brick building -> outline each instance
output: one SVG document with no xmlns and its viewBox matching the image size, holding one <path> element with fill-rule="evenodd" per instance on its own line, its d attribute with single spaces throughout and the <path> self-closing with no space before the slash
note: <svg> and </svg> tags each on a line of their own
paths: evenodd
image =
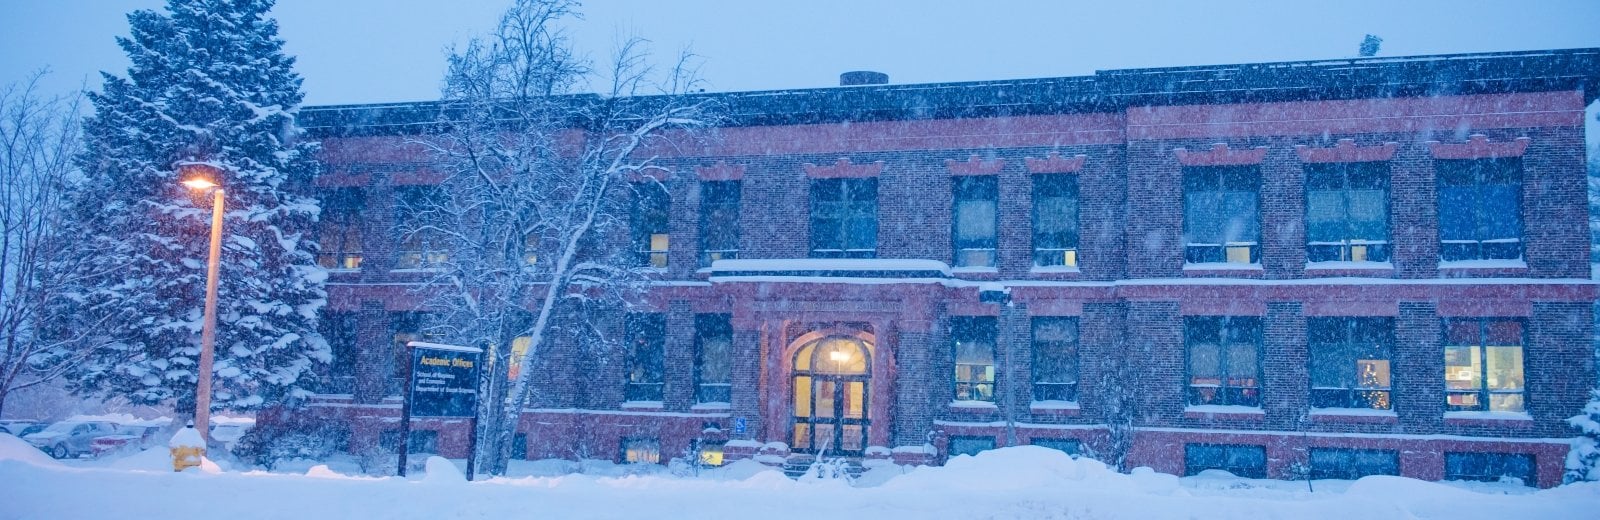
<svg viewBox="0 0 1600 520">
<path fill-rule="evenodd" d="M 1538 486 L 1555 486 L 1572 431 L 1562 420 L 1580 410 L 1595 376 L 1591 342 L 1596 291 L 1589 274 L 1583 117 L 1600 84 L 1600 49 L 1102 71 L 1083 77 L 923 85 L 874 84 L 811 90 L 717 94 L 731 115 L 715 142 L 668 151 L 664 196 L 635 202 L 633 243 L 660 275 L 647 301 L 610 319 L 629 345 L 606 350 L 558 340 L 541 362 L 534 406 L 522 417 L 517 455 L 663 462 L 701 444 L 730 458 L 826 453 L 924 463 L 1013 443 L 1044 445 L 1180 474 L 1223 468 L 1243 475 L 1288 478 L 1303 467 L 1319 478 L 1394 473 L 1426 479 L 1518 477 Z M 301 120 L 325 145 L 324 265 L 331 267 L 327 328 L 337 359 L 310 414 L 349 425 L 351 450 L 396 440 L 395 346 L 415 337 L 426 314 L 411 291 L 429 254 L 394 234 L 395 202 L 431 180 L 424 158 L 404 141 L 432 116 L 431 104 L 308 107 Z M 413 443 L 456 457 L 464 454 L 465 422 L 418 421 Z"/>
</svg>

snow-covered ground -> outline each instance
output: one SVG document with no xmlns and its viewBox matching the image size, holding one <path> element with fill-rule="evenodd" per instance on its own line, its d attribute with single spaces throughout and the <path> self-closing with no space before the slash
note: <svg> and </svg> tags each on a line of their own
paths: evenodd
<svg viewBox="0 0 1600 520">
<path fill-rule="evenodd" d="M 466 483 L 454 465 L 441 459 L 426 460 L 426 470 L 407 478 L 353 476 L 322 464 L 293 472 L 227 471 L 212 466 L 174 474 L 162 450 L 152 450 L 116 459 L 60 462 L 44 456 L 16 438 L 0 434 L 0 518 L 224 518 L 230 520 L 281 518 L 762 518 L 1040 518 L 1044 519 L 1189 518 L 1436 518 L 1456 520 L 1522 518 L 1591 518 L 1600 508 L 1600 482 L 1541 491 L 1504 484 L 1468 486 L 1432 483 L 1396 477 L 1371 477 L 1355 481 L 1315 481 L 1316 492 L 1308 492 L 1304 482 L 1241 479 L 1224 475 L 1181 478 L 1145 471 L 1120 475 L 1091 460 L 1074 460 L 1054 450 L 1028 446 L 990 451 L 974 457 L 957 457 L 944 467 L 907 469 L 889 465 L 872 468 L 854 485 L 838 480 L 792 480 L 747 460 L 693 477 L 675 476 L 661 468 L 634 475 L 638 468 L 601 463 L 533 462 L 513 468 L 525 475 L 562 473 L 576 469 L 585 473 L 505 478 Z"/>
</svg>

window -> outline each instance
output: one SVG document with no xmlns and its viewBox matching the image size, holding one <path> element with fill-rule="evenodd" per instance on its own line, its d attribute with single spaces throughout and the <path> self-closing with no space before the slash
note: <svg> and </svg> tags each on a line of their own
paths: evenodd
<svg viewBox="0 0 1600 520">
<path fill-rule="evenodd" d="M 724 450 L 725 442 L 717 441 L 708 441 L 700 443 L 698 453 L 698 458 L 700 465 L 714 467 L 723 465 L 724 461 Z"/>
<path fill-rule="evenodd" d="M 1057 266 L 1078 266 L 1079 225 L 1078 180 L 1077 175 L 1045 174 L 1033 176 L 1033 233 L 1034 265 L 1042 267 Z"/>
<path fill-rule="evenodd" d="M 406 450 L 408 454 L 417 454 L 421 453 L 434 454 L 438 453 L 437 446 L 438 432 L 434 430 L 414 430 L 409 432 Z M 400 430 L 389 430 L 380 432 L 379 445 L 391 453 L 397 453 L 400 449 L 399 443 L 400 439 Z"/>
<path fill-rule="evenodd" d="M 1311 382 L 1311 406 L 1322 408 L 1362 408 L 1386 410 L 1391 409 L 1390 366 L 1394 332 L 1393 320 L 1386 318 L 1310 318 L 1308 322 L 1308 335 Z"/>
<path fill-rule="evenodd" d="M 960 455 L 975 455 L 981 452 L 995 449 L 996 445 L 996 441 L 994 437 L 960 436 L 951 436 L 949 442 L 948 456 L 952 457 Z"/>
<path fill-rule="evenodd" d="M 1266 478 L 1266 459 L 1264 446 L 1244 445 L 1193 444 L 1185 444 L 1185 476 L 1196 475 L 1207 470 L 1223 470 L 1237 476 L 1249 478 Z"/>
<path fill-rule="evenodd" d="M 1438 177 L 1441 257 L 1444 261 L 1501 259 L 1519 259 L 1522 255 L 1521 187 L 1522 167 L 1520 158 L 1506 159 L 1454 160 L 1436 161 Z"/>
<path fill-rule="evenodd" d="M 1183 169 L 1185 216 L 1184 226 L 1185 244 L 1185 261 L 1189 263 L 1214 263 L 1219 262 L 1252 264 L 1259 263 L 1260 218 L 1257 188 L 1260 180 L 1259 169 L 1253 166 L 1239 167 L 1192 167 Z"/>
<path fill-rule="evenodd" d="M 430 314 L 419 312 L 398 312 L 390 314 L 390 326 L 392 334 L 392 363 L 385 377 L 388 395 L 401 395 L 403 375 L 411 362 L 406 344 L 412 341 L 442 342 L 443 337 L 442 332 L 436 329 L 430 329 Z"/>
<path fill-rule="evenodd" d="M 1389 210 L 1388 191 L 1390 170 L 1388 162 L 1311 163 L 1305 166 L 1306 184 L 1307 253 L 1309 261 L 1387 262 L 1390 257 L 1388 214 Z"/>
<path fill-rule="evenodd" d="M 359 217 L 365 208 L 365 199 L 361 191 L 355 188 L 341 188 L 325 193 L 321 201 L 321 212 L 318 228 L 318 239 L 319 243 L 318 264 L 326 269 L 347 270 L 359 269 L 362 261 L 361 221 Z"/>
<path fill-rule="evenodd" d="M 992 267 L 996 265 L 998 214 L 998 188 L 997 177 L 992 175 L 977 176 L 958 176 L 953 179 L 953 218 L 952 241 L 954 245 L 954 265 L 958 267 Z"/>
<path fill-rule="evenodd" d="M 700 216 L 701 265 L 706 266 L 717 260 L 738 258 L 740 235 L 740 208 L 741 194 L 739 181 L 707 181 L 700 184 L 701 209 Z"/>
<path fill-rule="evenodd" d="M 877 178 L 872 178 L 858 179 L 815 179 L 811 181 L 810 197 L 811 201 L 811 256 L 815 258 L 872 258 L 876 257 L 877 233 Z"/>
<path fill-rule="evenodd" d="M 1261 405 L 1260 369 L 1261 323 L 1258 317 L 1187 317 L 1185 321 L 1190 405 L 1235 405 L 1257 407 Z"/>
<path fill-rule="evenodd" d="M 1352 480 L 1371 475 L 1399 475 L 1398 451 L 1389 450 L 1312 448 L 1309 455 L 1310 465 L 1310 479 L 1337 479 Z"/>
<path fill-rule="evenodd" d="M 632 184 L 635 198 L 631 214 L 632 241 L 635 245 L 636 265 L 658 268 L 666 268 L 668 262 L 670 197 L 661 184 L 653 181 Z"/>
<path fill-rule="evenodd" d="M 443 192 L 436 186 L 406 186 L 397 189 L 396 226 L 401 235 L 396 254 L 396 269 L 418 269 L 439 268 L 450 260 L 445 235 L 437 226 L 441 225 L 439 208 L 445 204 Z"/>
<path fill-rule="evenodd" d="M 518 432 L 514 434 L 511 449 L 511 460 L 528 460 L 528 434 L 525 432 Z"/>
<path fill-rule="evenodd" d="M 358 324 L 356 313 L 347 312 L 325 312 L 318 321 L 318 329 L 330 346 L 332 359 L 328 366 L 327 376 L 320 391 L 332 394 L 349 394 L 354 392 L 356 368 L 357 339 L 356 335 Z"/>
<path fill-rule="evenodd" d="M 1447 405 L 1453 411 L 1487 410 L 1492 411 L 1521 412 L 1526 409 L 1523 355 L 1523 325 L 1521 321 L 1502 319 L 1453 319 L 1445 321 L 1445 374 Z"/>
<path fill-rule="evenodd" d="M 1463 480 L 1496 482 L 1507 478 L 1518 479 L 1523 485 L 1536 486 L 1534 457 L 1529 454 L 1469 452 L 1459 453 L 1446 452 L 1445 457 L 1445 480 Z"/>
<path fill-rule="evenodd" d="M 712 402 L 723 403 L 731 402 L 731 375 L 732 341 L 731 316 L 724 314 L 696 315 L 696 392 L 697 402 L 706 403 Z"/>
<path fill-rule="evenodd" d="M 663 371 L 665 324 L 664 316 L 660 314 L 628 314 L 625 319 L 625 325 L 627 341 L 627 378 L 625 392 L 625 401 L 661 401 L 663 397 Z"/>
<path fill-rule="evenodd" d="M 621 456 L 623 463 L 634 464 L 658 464 L 660 460 L 660 453 L 659 440 L 654 438 L 624 438 L 621 444 L 622 451 Z"/>
<path fill-rule="evenodd" d="M 1068 317 L 1035 317 L 1032 322 L 1033 363 L 1032 367 L 1033 385 L 1033 400 L 1038 401 L 1077 401 L 1076 387 L 1078 378 L 1078 334 L 1077 319 Z"/>
<path fill-rule="evenodd" d="M 995 354 L 996 320 L 991 317 L 952 317 L 951 335 L 953 342 L 955 365 L 955 386 L 954 399 L 960 401 L 994 401 L 995 377 Z"/>
<path fill-rule="evenodd" d="M 1079 440 L 1073 439 L 1045 438 L 1033 438 L 1028 442 L 1032 445 L 1055 449 L 1064 453 L 1075 456 L 1080 454 L 1081 444 Z"/>
</svg>

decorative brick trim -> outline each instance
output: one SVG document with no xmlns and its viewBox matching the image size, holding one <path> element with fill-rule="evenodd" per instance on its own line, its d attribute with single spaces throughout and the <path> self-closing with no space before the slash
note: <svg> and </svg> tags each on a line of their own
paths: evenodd
<svg viewBox="0 0 1600 520">
<path fill-rule="evenodd" d="M 1267 151 L 1267 147 L 1260 147 L 1238 150 L 1230 149 L 1227 143 L 1214 143 L 1210 150 L 1192 152 L 1184 148 L 1174 148 L 1173 151 L 1182 166 L 1236 166 L 1257 165 L 1263 162 Z"/>
<path fill-rule="evenodd" d="M 746 169 L 746 165 L 740 164 L 731 165 L 724 161 L 720 161 L 710 166 L 698 166 L 694 167 L 696 175 L 701 181 L 733 181 L 742 180 Z"/>
<path fill-rule="evenodd" d="M 1478 159 L 1511 158 L 1523 156 L 1531 139 L 1526 137 L 1520 137 L 1508 142 L 1490 143 L 1486 135 L 1480 134 L 1471 134 L 1466 143 L 1443 143 L 1436 141 L 1426 142 L 1434 159 L 1448 160 L 1459 159 Z"/>
<path fill-rule="evenodd" d="M 1398 147 L 1398 143 L 1388 142 L 1375 146 L 1357 146 L 1353 139 L 1339 139 L 1334 147 L 1314 148 L 1299 144 L 1294 147 L 1302 163 L 1337 163 L 1390 161 Z"/>
<path fill-rule="evenodd" d="M 834 164 L 821 166 L 809 163 L 805 163 L 802 165 L 808 177 L 821 179 L 834 178 L 865 178 L 878 176 L 882 171 L 885 163 L 881 161 L 858 165 L 853 163 L 847 158 L 839 158 Z"/>
<path fill-rule="evenodd" d="M 967 161 L 945 160 L 945 165 L 952 175 L 991 175 L 998 174 L 1005 164 L 1005 159 L 996 159 L 987 161 L 981 160 L 979 155 L 973 153 Z"/>
<path fill-rule="evenodd" d="M 1079 154 L 1069 158 L 1062 158 L 1059 152 L 1052 151 L 1048 153 L 1044 159 L 1037 159 L 1029 157 L 1024 158 L 1025 164 L 1028 171 L 1033 174 L 1052 173 L 1076 173 L 1081 170 L 1086 160 L 1086 155 Z"/>
</svg>

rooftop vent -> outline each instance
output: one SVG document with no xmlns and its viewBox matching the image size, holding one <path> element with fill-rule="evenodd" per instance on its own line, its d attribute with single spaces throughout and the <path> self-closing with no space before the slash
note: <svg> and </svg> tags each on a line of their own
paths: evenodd
<svg viewBox="0 0 1600 520">
<path fill-rule="evenodd" d="M 851 71 L 840 74 L 839 85 L 844 86 L 875 85 L 887 84 L 889 80 L 888 75 L 884 73 L 873 71 Z"/>
</svg>

